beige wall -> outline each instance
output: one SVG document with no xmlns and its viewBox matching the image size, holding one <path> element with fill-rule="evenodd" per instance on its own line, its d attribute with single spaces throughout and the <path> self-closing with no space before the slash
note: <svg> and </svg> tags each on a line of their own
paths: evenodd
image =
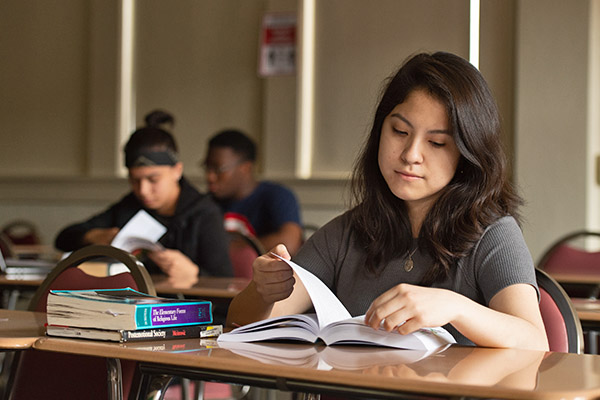
<svg viewBox="0 0 600 400">
<path fill-rule="evenodd" d="M 179 142 L 187 175 L 202 187 L 201 173 L 196 163 L 203 157 L 207 136 L 225 126 L 239 126 L 259 141 L 262 176 L 280 180 L 298 192 L 306 222 L 322 224 L 345 208 L 345 178 L 371 121 L 371 115 L 384 78 L 409 55 L 420 50 L 445 50 L 468 56 L 468 0 L 339 0 L 317 1 L 313 165 L 313 179 L 295 179 L 298 94 L 296 76 L 260 78 L 256 72 L 260 19 L 266 11 L 297 11 L 300 0 L 181 0 L 175 3 L 162 0 L 138 1 L 136 39 L 136 106 L 138 124 L 144 113 L 157 106 L 172 111 L 177 119 L 174 131 Z M 127 192 L 127 182 L 118 177 L 122 144 L 117 132 L 120 1 L 114 0 L 0 1 L 0 86 L 4 91 L 0 103 L 0 224 L 20 216 L 38 221 L 45 243 L 51 243 L 58 228 L 98 211 Z M 571 212 L 566 204 L 574 198 L 584 211 L 590 206 L 588 161 L 579 160 L 590 134 L 587 107 L 589 23 L 587 13 L 595 1 L 489 0 L 481 2 L 481 69 L 496 96 L 503 116 L 506 146 L 517 166 L 516 175 L 527 199 L 525 235 L 535 257 L 547 242 L 568 228 L 586 224 L 589 211 Z M 569 188 L 558 194 L 550 188 Z M 573 165 L 572 176 L 563 165 Z M 568 98 L 566 107 L 561 107 L 561 98 Z"/>
<path fill-rule="evenodd" d="M 0 171 L 3 176 L 62 175 L 77 175 L 83 172 L 86 161 L 85 146 L 86 142 L 88 78 L 89 3 L 78 0 L 63 0 L 58 8 L 55 2 L 38 0 L 4 1 L 0 3 L 0 49 L 2 57 L 0 73 L 0 115 L 1 127 Z"/>
<path fill-rule="evenodd" d="M 598 87 L 591 84 L 600 71 L 593 70 L 591 57 L 595 37 L 600 31 L 590 23 L 598 17 L 597 1 L 581 1 L 541 0 L 519 2 L 518 15 L 516 118 L 516 161 L 517 181 L 527 203 L 524 209 L 525 223 L 523 227 L 527 242 L 534 256 L 538 255 L 557 237 L 574 230 L 600 228 L 598 216 L 600 205 L 597 194 L 599 186 L 594 183 L 593 154 L 599 154 L 597 144 L 590 146 L 591 138 L 598 138 L 599 132 L 591 123 L 592 119 L 598 117 L 598 104 L 590 104 L 591 95 L 598 92 Z"/>
</svg>

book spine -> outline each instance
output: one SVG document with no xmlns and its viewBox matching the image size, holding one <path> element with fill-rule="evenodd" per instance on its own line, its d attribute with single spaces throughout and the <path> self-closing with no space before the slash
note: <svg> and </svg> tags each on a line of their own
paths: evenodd
<svg viewBox="0 0 600 400">
<path fill-rule="evenodd" d="M 136 329 L 146 329 L 150 328 L 174 326 L 191 325 L 205 323 L 213 323 L 212 315 L 211 302 L 203 301 L 204 302 L 148 305 L 140 305 L 136 307 L 135 317 Z"/>
<path fill-rule="evenodd" d="M 167 339 L 202 338 L 215 337 L 222 333 L 222 325 L 193 325 L 191 326 L 171 327 L 141 330 L 127 331 L 122 331 L 122 342 L 129 342 L 149 340 Z"/>
</svg>

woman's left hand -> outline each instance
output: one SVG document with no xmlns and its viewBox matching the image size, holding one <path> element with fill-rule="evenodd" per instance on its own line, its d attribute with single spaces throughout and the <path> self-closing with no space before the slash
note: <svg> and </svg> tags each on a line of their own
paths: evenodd
<svg viewBox="0 0 600 400">
<path fill-rule="evenodd" d="M 407 284 L 400 284 L 385 292 L 374 300 L 365 315 L 365 323 L 377 330 L 381 326 L 388 331 L 396 329 L 402 334 L 409 334 L 421 328 L 442 326 L 454 320 L 462 309 L 460 303 L 463 297 L 451 291 L 445 289 L 431 288 Z"/>
</svg>

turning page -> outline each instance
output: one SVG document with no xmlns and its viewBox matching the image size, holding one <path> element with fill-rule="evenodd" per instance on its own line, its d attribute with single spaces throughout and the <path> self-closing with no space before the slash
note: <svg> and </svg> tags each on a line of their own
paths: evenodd
<svg viewBox="0 0 600 400">
<path fill-rule="evenodd" d="M 321 280 L 313 274 L 292 261 L 283 258 L 273 253 L 271 253 L 288 264 L 294 271 L 302 281 L 312 301 L 318 320 L 319 328 L 322 329 L 326 326 L 334 322 L 352 318 L 350 314 L 341 302 Z"/>
</svg>

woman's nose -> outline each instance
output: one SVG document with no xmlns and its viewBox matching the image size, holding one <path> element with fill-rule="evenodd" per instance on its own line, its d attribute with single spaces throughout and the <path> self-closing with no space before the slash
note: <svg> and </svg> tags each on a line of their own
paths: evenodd
<svg viewBox="0 0 600 400">
<path fill-rule="evenodd" d="M 406 144 L 404 148 L 402 153 L 402 157 L 404 161 L 410 164 L 421 163 L 423 160 L 422 145 L 421 141 L 416 138 L 410 138 L 404 143 Z"/>
</svg>

